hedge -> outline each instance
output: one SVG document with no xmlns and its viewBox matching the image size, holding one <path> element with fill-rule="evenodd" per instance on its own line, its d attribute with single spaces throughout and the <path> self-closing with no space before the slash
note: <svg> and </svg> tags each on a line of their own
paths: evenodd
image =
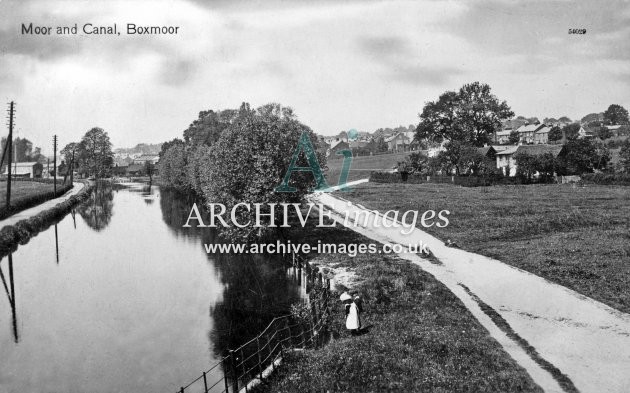
<svg viewBox="0 0 630 393">
<path fill-rule="evenodd" d="M 66 215 L 75 205 L 89 198 L 92 187 L 87 186 L 77 194 L 58 204 L 54 207 L 39 213 L 32 217 L 20 221 L 13 225 L 3 227 L 0 231 L 0 258 L 1 258 L 16 250 L 18 244 L 24 245 L 34 236 L 46 229 Z"/>
<path fill-rule="evenodd" d="M 587 183 L 599 184 L 604 185 L 617 185 L 630 186 L 630 173 L 589 173 L 581 175 L 582 182 Z"/>
<path fill-rule="evenodd" d="M 407 181 L 403 181 L 402 177 L 399 173 L 383 172 L 372 172 L 369 181 L 376 183 L 407 183 L 411 184 L 432 183 L 445 183 L 459 185 L 466 187 L 472 187 L 498 185 L 507 185 L 522 184 L 522 180 L 515 177 L 504 177 L 458 176 L 441 176 L 434 175 L 430 176 L 427 182 L 427 175 L 413 174 L 408 175 Z"/>
<path fill-rule="evenodd" d="M 35 206 L 49 200 L 62 195 L 72 188 L 71 183 L 66 185 L 58 185 L 57 192 L 51 191 L 36 194 L 11 200 L 11 204 L 9 208 L 5 206 L 0 207 L 0 220 L 4 219 L 18 212 Z M 1 204 L 5 201 L 0 201 Z"/>
</svg>

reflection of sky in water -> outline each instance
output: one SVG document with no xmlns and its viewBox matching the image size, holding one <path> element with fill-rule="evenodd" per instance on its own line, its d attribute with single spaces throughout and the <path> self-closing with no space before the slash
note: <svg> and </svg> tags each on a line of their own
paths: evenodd
<svg viewBox="0 0 630 393">
<path fill-rule="evenodd" d="M 57 261 L 54 227 L 50 227 L 13 252 L 13 275 L 15 279 L 15 305 L 19 342 L 15 344 L 12 323 L 12 308 L 7 296 L 0 296 L 0 391 L 62 392 L 173 391 L 205 369 L 229 346 L 234 347 L 262 329 L 273 316 L 286 313 L 289 304 L 299 298 L 299 287 L 287 276 L 285 267 L 272 264 L 266 259 L 206 255 L 202 243 L 214 241 L 214 233 L 205 229 L 181 229 L 192 203 L 167 192 L 161 193 L 155 188 L 116 189 L 102 187 L 77 209 L 76 222 L 70 214 L 58 223 L 59 265 Z M 4 276 L 8 279 L 8 256 L 0 262 Z"/>
</svg>

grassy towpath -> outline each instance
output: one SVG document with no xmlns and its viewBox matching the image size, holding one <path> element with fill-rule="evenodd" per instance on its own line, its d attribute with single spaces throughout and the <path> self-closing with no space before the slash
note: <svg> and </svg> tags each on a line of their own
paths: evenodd
<svg viewBox="0 0 630 393">
<path fill-rule="evenodd" d="M 542 391 L 523 368 L 512 358 L 467 309 L 465 305 L 445 286 L 420 268 L 395 256 L 363 253 L 352 257 L 345 254 L 334 253 L 312 256 L 313 260 L 324 272 L 335 271 L 351 272 L 353 279 L 347 284 L 364 298 L 363 325 L 368 327 L 366 333 L 359 336 L 352 336 L 345 330 L 343 309 L 336 301 L 332 326 L 333 340 L 320 350 L 307 350 L 290 354 L 268 383 L 259 387 L 255 391 L 282 392 L 378 392 L 382 391 L 471 392 L 485 391 L 504 392 L 538 392 Z M 340 244 L 369 244 L 375 242 L 348 229 L 309 227 L 305 230 L 292 230 L 290 238 L 315 245 L 319 242 Z"/>
</svg>

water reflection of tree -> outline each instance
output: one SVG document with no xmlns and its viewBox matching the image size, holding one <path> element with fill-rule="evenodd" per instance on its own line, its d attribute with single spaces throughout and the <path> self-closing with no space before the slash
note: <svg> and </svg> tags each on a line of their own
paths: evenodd
<svg viewBox="0 0 630 393">
<path fill-rule="evenodd" d="M 107 227 L 111 220 L 113 213 L 113 191 L 119 189 L 108 182 L 98 182 L 91 192 L 89 199 L 82 203 L 77 209 L 79 213 L 89 227 L 97 231 L 99 231 Z"/>
<path fill-rule="evenodd" d="M 286 267 L 279 259 L 271 260 L 268 255 L 262 256 L 232 255 L 214 255 L 215 265 L 221 274 L 221 280 L 225 285 L 221 301 L 215 304 L 210 310 L 214 322 L 210 337 L 214 345 L 215 356 L 224 356 L 228 349 L 234 349 L 254 337 L 268 325 L 273 318 L 289 313 L 290 305 L 299 300 L 300 294 L 295 282 L 290 281 L 286 274 Z"/>
<path fill-rule="evenodd" d="M 274 317 L 288 314 L 291 304 L 298 300 L 300 296 L 298 286 L 286 276 L 286 267 L 279 257 L 275 258 L 269 255 L 242 255 L 217 254 L 207 256 L 219 273 L 219 279 L 225 285 L 221 300 L 210 307 L 210 315 L 213 319 L 213 329 L 209 334 L 216 356 L 223 356 L 228 349 L 233 349 L 252 338 L 266 327 Z M 183 227 L 190 213 L 192 205 L 196 202 L 206 223 L 209 215 L 203 208 L 203 204 L 190 195 L 162 189 L 159 200 L 164 222 L 179 236 L 199 239 L 199 247 L 203 248 L 205 243 L 214 243 L 219 241 L 216 230 L 209 228 Z"/>
</svg>

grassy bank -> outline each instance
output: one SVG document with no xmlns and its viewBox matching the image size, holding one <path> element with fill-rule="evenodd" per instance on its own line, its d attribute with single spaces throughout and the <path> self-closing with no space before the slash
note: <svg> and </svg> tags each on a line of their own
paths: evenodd
<svg viewBox="0 0 630 393">
<path fill-rule="evenodd" d="M 431 227 L 425 230 L 443 240 L 450 239 L 463 249 L 492 257 L 570 288 L 625 312 L 630 312 L 630 187 L 591 185 L 582 188 L 569 185 L 538 185 L 467 188 L 445 184 L 370 184 L 356 187 L 354 191 L 343 193 L 344 197 L 376 210 L 450 210 L 450 224 L 444 228 Z"/>
<path fill-rule="evenodd" d="M 5 205 L 7 190 L 7 182 L 5 180 L 0 182 L 0 219 L 3 219 L 11 215 L 39 204 L 47 200 L 54 198 L 54 185 L 51 183 L 24 181 L 13 181 L 11 184 L 11 207 L 7 209 Z M 57 186 L 57 196 L 62 195 L 72 187 L 58 183 Z"/>
<path fill-rule="evenodd" d="M 334 313 L 333 340 L 320 350 L 310 350 L 291 354 L 266 385 L 259 387 L 260 391 L 279 392 L 307 392 L 340 391 L 359 392 L 382 391 L 440 391 L 447 392 L 492 391 L 541 391 L 524 370 L 508 355 L 447 288 L 416 266 L 395 257 L 373 254 L 360 254 L 353 258 L 340 254 L 327 254 L 314 257 L 323 270 L 330 268 L 354 271 L 356 281 L 351 289 L 357 291 L 364 299 L 363 325 L 367 327 L 366 333 L 354 337 L 345 330 L 343 311 L 338 301 Z M 294 237 L 302 242 L 365 243 L 369 240 L 345 228 L 312 228 L 306 233 L 301 233 Z"/>
<path fill-rule="evenodd" d="M 88 198 L 93 188 L 86 185 L 83 190 L 64 201 L 59 203 L 53 208 L 43 211 L 32 217 L 18 221 L 15 225 L 5 226 L 0 230 L 0 259 L 17 249 L 18 244 L 26 244 L 30 238 L 35 236 L 40 232 L 57 222 L 67 214 L 74 206 Z"/>
<path fill-rule="evenodd" d="M 371 171 L 391 171 L 396 164 L 410 154 L 410 152 L 404 152 L 405 153 L 381 154 L 382 155 L 353 157 L 350 169 L 348 175 L 348 182 L 365 178 L 369 178 Z M 326 179 L 331 186 L 337 185 L 343 163 L 343 158 L 333 158 L 329 157 L 327 162 L 328 170 L 325 174 Z"/>
</svg>

